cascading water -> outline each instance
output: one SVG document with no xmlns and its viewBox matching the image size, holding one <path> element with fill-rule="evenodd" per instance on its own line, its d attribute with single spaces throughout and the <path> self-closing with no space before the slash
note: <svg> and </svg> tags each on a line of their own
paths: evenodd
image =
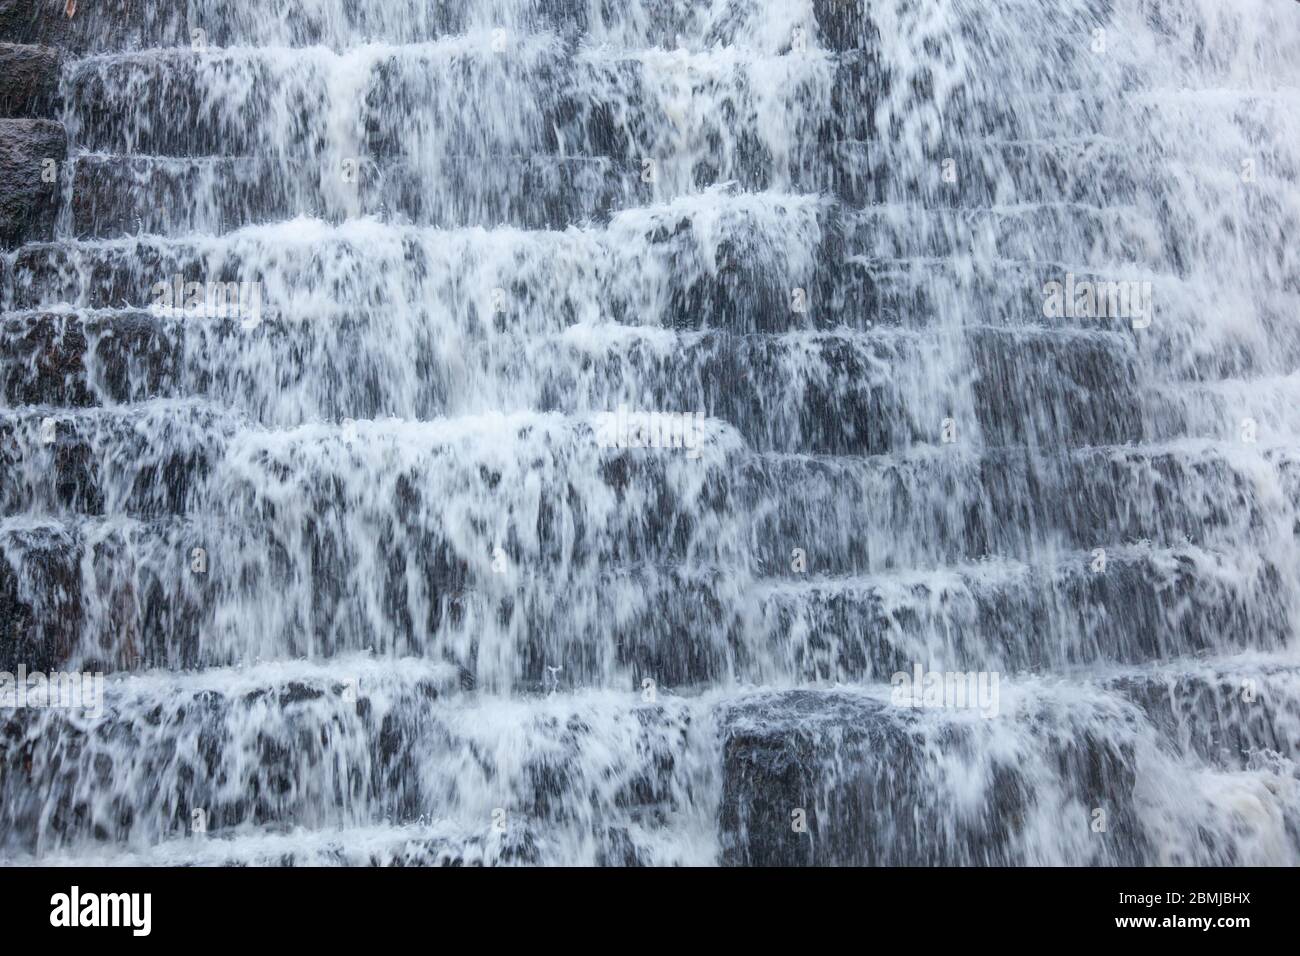
<svg viewBox="0 0 1300 956">
<path fill-rule="evenodd" d="M 40 1 L 31 34 L 65 48 L 58 90 L 68 141 L 52 241 L 28 240 L 4 255 L 0 355 L 0 671 L 105 675 L 103 706 L 0 709 L 0 857 L 55 863 L 1260 864 L 1300 862 L 1300 252 L 1300 6 L 1280 0 L 459 0 L 213 0 L 151 5 Z M 982 674 L 981 706 L 900 706 L 896 674 Z M 621 447 L 651 412 L 675 415 L 678 447 Z"/>
</svg>

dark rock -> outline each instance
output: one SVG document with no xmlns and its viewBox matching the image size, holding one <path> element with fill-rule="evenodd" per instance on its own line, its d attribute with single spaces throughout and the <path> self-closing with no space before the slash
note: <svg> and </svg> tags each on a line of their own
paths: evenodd
<svg viewBox="0 0 1300 956">
<path fill-rule="evenodd" d="M 1219 673 L 1208 668 L 1204 671 L 1133 674 L 1116 680 L 1113 687 L 1141 707 L 1162 738 L 1183 755 L 1198 757 L 1213 765 L 1233 770 L 1244 770 L 1270 753 L 1290 756 L 1300 750 L 1300 703 L 1293 694 L 1296 673 L 1293 668 L 1246 670 Z"/>
<path fill-rule="evenodd" d="M 831 49 L 840 50 L 866 49 L 873 47 L 879 35 L 877 28 L 870 18 L 867 9 L 870 0 L 813 0 L 813 11 L 822 43 Z"/>
<path fill-rule="evenodd" d="M 67 152 L 66 132 L 61 124 L 47 120 L 27 119 L 0 120 L 0 246 L 11 248 L 30 241 L 47 241 L 52 238 L 60 194 L 58 181 Z"/>
<path fill-rule="evenodd" d="M 72 313 L 41 313 L 13 314 L 0 321 L 0 397 L 14 405 L 66 405 L 82 407 L 100 404 L 102 400 L 126 402 L 163 393 L 176 376 L 177 351 L 155 319 L 147 313 L 125 311 L 102 317 Z"/>
<path fill-rule="evenodd" d="M 81 625 L 81 582 L 78 568 L 81 552 L 71 536 L 57 528 L 36 528 L 6 534 L 0 542 L 0 671 L 15 673 L 20 664 L 30 672 L 53 670 L 65 659 L 79 633 Z"/>
<path fill-rule="evenodd" d="M 1140 863 L 1148 849 L 1133 808 L 1134 752 L 1122 729 L 1079 716 L 1048 710 L 997 716 L 992 721 L 948 719 L 947 715 L 924 714 L 852 693 L 801 690 L 758 695 L 727 706 L 722 713 L 723 791 L 719 814 L 723 864 L 755 866 L 830 865 L 1019 865 L 1042 862 L 1031 857 L 1037 838 L 1024 838 L 1029 815 L 1074 810 L 1074 825 L 1087 829 L 1089 808 L 1104 805 L 1109 829 L 1091 844 L 1093 863 Z M 989 744 L 996 735 L 1013 733 L 1055 772 L 1046 780 Z M 954 807 L 954 793 L 975 785 L 983 790 L 980 799 Z M 795 829 L 795 811 L 803 811 L 804 830 Z"/>
<path fill-rule="evenodd" d="M 39 44 L 64 43 L 68 37 L 69 19 L 65 16 L 65 0 L 0 0 L 0 37 L 9 42 Z"/>
<path fill-rule="evenodd" d="M 0 116 L 14 118 L 51 118 L 57 114 L 61 106 L 59 91 L 59 76 L 62 56 L 59 51 L 48 47 L 19 45 L 4 43 L 0 45 Z"/>
<path fill-rule="evenodd" d="M 0 0 L 0 37 L 9 42 L 46 45 L 79 52 L 182 44 L 190 42 L 189 24 L 193 17 L 190 0 L 179 0 L 161 4 L 147 3 L 140 0 L 79 0 L 70 14 L 67 0 Z"/>
</svg>

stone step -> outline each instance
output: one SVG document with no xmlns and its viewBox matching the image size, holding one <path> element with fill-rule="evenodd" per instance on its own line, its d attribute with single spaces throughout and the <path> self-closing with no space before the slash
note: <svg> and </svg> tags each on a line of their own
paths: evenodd
<svg viewBox="0 0 1300 956">
<path fill-rule="evenodd" d="M 165 157 L 130 157 L 90 154 L 75 159 L 71 232 L 78 238 L 110 237 L 136 233 L 177 234 L 208 231 L 221 232 L 257 223 L 340 212 L 443 227 L 508 225 L 531 229 L 561 229 L 570 224 L 607 220 L 615 210 L 642 205 L 653 197 L 650 186 L 641 182 L 639 168 L 605 159 L 540 156 L 525 159 L 503 156 L 490 164 L 496 175 L 485 183 L 483 160 L 449 161 L 429 170 L 405 163 L 380 166 L 370 161 L 357 167 L 351 190 L 336 170 L 310 172 L 297 165 L 289 167 L 259 159 L 180 159 Z"/>
<path fill-rule="evenodd" d="M 1157 667 L 1129 670 L 1105 683 L 1140 706 L 1164 743 L 1186 758 L 1230 771 L 1281 769 L 1300 751 L 1300 674 L 1284 652 L 1280 655 L 1248 654 L 1205 661 L 1175 662 Z"/>
<path fill-rule="evenodd" d="M 495 830 L 449 820 L 431 824 L 379 825 L 329 828 L 241 827 L 234 833 L 176 836 L 157 843 L 123 847 L 107 842 L 90 844 L 78 843 L 66 848 L 32 854 L 20 852 L 11 857 L 13 864 L 28 866 L 92 866 L 103 867 L 186 866 L 257 866 L 264 867 L 389 866 L 398 867 L 538 865 L 546 861 L 535 828 L 519 825 L 503 834 Z M 621 854 L 597 858 L 596 862 L 607 866 L 621 861 Z M 627 829 L 619 828 L 610 833 L 610 843 L 616 846 Z M 185 829 L 179 823 L 174 830 L 179 834 Z"/>
<path fill-rule="evenodd" d="M 59 80 L 63 57 L 59 50 L 48 47 L 4 43 L 0 43 L 0 117 L 13 118 L 56 118 L 62 107 Z"/>
<path fill-rule="evenodd" d="M 287 402 L 282 417 L 446 416 L 496 409 L 557 411 L 567 414 L 658 412 L 701 415 L 731 423 L 755 450 L 836 454 L 879 454 L 925 444 L 963 441 L 979 447 L 1104 445 L 1143 439 L 1133 343 L 1121 333 L 973 328 L 960 333 L 835 332 L 735 335 L 630 328 L 616 325 L 574 326 L 557 336 L 495 336 L 480 342 L 425 338 L 402 342 L 395 329 L 329 329 L 324 336 L 277 324 L 246 331 L 232 321 L 194 333 L 188 319 L 153 322 L 151 335 L 133 323 L 109 337 L 97 326 L 68 326 L 53 316 L 4 340 L 0 366 L 14 393 L 91 395 L 98 380 L 118 386 L 121 399 L 153 386 L 153 395 L 199 395 L 259 412 Z M 233 358 L 214 373 L 212 357 L 225 352 Z M 316 382 L 315 394 L 286 392 Z M 370 382 L 406 382 L 381 391 Z"/>
<path fill-rule="evenodd" d="M 85 153 L 74 157 L 71 230 L 77 238 L 109 237 L 132 233 L 220 232 L 255 223 L 305 216 L 379 216 L 387 220 L 448 227 L 509 224 L 529 228 L 558 228 L 595 219 L 605 221 L 613 211 L 647 204 L 662 192 L 658 182 L 644 182 L 641 161 L 624 157 L 504 156 L 494 158 L 445 156 L 435 162 L 358 160 L 341 168 L 265 157 L 196 158 Z M 1189 200 L 1187 196 L 1150 200 L 1151 189 L 1168 187 L 1151 169 L 1144 179 L 1136 153 L 1112 143 L 979 145 L 957 150 L 947 147 L 922 164 L 901 163 L 873 142 L 849 141 L 825 145 L 820 161 L 794 171 L 788 185 L 802 192 L 831 194 L 852 207 L 911 202 L 933 207 L 988 209 L 1064 203 L 1084 208 L 1151 203 L 1155 208 Z M 1292 184 L 1280 180 L 1259 185 L 1247 195 L 1274 203 L 1285 202 Z M 745 179 L 750 189 L 779 186 L 779 177 L 765 174 Z M 942 164 L 951 158 L 960 174 L 956 183 L 942 181 Z M 1240 202 L 1239 182 L 1225 182 L 1222 199 Z"/>
<path fill-rule="evenodd" d="M 1218 163 L 1225 172 L 1241 177 L 1243 159 L 1256 157 L 1256 172 L 1294 182 L 1300 178 L 1300 158 L 1275 144 L 1293 140 L 1300 128 L 1295 87 L 1276 86 L 1276 77 L 1260 78 L 1255 88 L 1242 86 L 1240 79 L 1218 86 L 1197 76 L 1195 83 L 1152 88 L 1143 84 L 1117 93 L 1125 109 L 1115 109 L 1116 91 L 1104 88 L 1046 92 L 1016 103 L 1014 111 L 973 113 L 967 117 L 967 140 L 987 139 L 1001 143 L 1013 138 L 1033 142 L 1098 138 L 1122 143 L 1143 142 L 1155 144 L 1153 161 Z"/>
<path fill-rule="evenodd" d="M 1290 492 L 1300 475 L 1300 463 L 1292 446 L 1253 449 L 1238 442 L 1178 442 L 1168 444 L 1112 446 L 1067 450 L 936 448 L 866 459 L 760 454 L 740 461 L 733 495 L 746 506 L 758 565 L 771 574 L 786 574 L 792 547 L 803 547 L 813 574 L 840 575 L 924 567 L 998 555 L 1032 561 L 1043 558 L 1043 548 L 1088 553 L 1111 542 L 1229 544 L 1275 526 L 1283 542 L 1292 508 Z"/>
<path fill-rule="evenodd" d="M 1163 383 L 1152 388 L 1150 401 L 1152 433 L 1160 435 L 1177 435 L 1235 443 L 1246 446 L 1262 442 L 1268 445 L 1295 444 L 1300 438 L 1300 426 L 1292 411 L 1300 400 L 1300 371 L 1285 375 L 1233 378 L 1191 383 Z"/>
<path fill-rule="evenodd" d="M 561 233 L 496 230 L 488 233 L 382 229 L 369 245 L 359 227 L 323 227 L 328 240 L 311 248 L 277 247 L 251 229 L 222 239 L 175 241 L 156 238 L 26 246 L 14 254 L 5 298 L 18 309 L 0 318 L 0 380 L 8 403 L 82 404 L 163 394 L 181 386 L 207 392 L 256 369 L 251 389 L 276 381 L 280 399 L 304 402 L 285 423 L 323 414 L 346 398 L 331 385 L 315 398 L 293 384 L 303 365 L 337 364 L 335 345 L 381 366 L 403 336 L 406 344 L 391 360 L 409 364 L 412 356 L 515 338 L 580 336 L 575 326 L 613 320 L 653 338 L 664 327 L 682 331 L 716 329 L 739 334 L 853 329 L 888 339 L 890 330 L 926 336 L 990 327 L 1043 342 L 1058 334 L 1061 349 L 1081 349 L 1075 342 L 1130 338 L 1146 384 L 1286 377 L 1300 367 L 1300 336 L 1287 318 L 1300 306 L 1300 295 L 1265 290 L 1251 303 L 1208 282 L 1080 271 L 1068 265 L 991 260 L 964 270 L 947 260 L 855 260 L 831 232 L 805 222 L 807 246 L 776 247 L 741 234 L 757 217 L 737 216 L 734 239 L 695 233 L 689 227 L 669 238 L 642 225 L 629 229 L 630 211 L 607 227 Z M 257 282 L 257 330 L 215 314 L 190 317 L 184 310 L 151 310 L 159 288 L 174 289 L 177 275 L 184 282 L 219 283 L 223 299 L 238 302 L 227 283 Z M 1077 302 L 1086 303 L 1084 288 L 1104 289 L 1108 306 L 1096 315 L 1048 316 L 1049 289 L 1074 290 Z M 668 288 L 655 295 L 627 269 L 636 254 L 662 267 Z M 555 283 L 553 271 L 582 256 L 582 276 L 566 286 Z M 334 289 L 359 286 L 361 302 L 340 307 Z M 273 416 L 276 401 L 230 399 Z M 436 405 L 402 405 L 397 391 L 387 388 L 395 414 Z M 401 277 L 396 291 L 375 280 L 377 274 Z M 271 267 L 281 276 L 273 287 L 262 280 Z M 1221 323 L 1223 313 L 1241 314 L 1241 322 Z M 1122 308 L 1125 298 L 1137 303 L 1131 315 Z"/>
<path fill-rule="evenodd" d="M 428 169 L 459 155 L 484 161 L 503 155 L 609 156 L 630 163 L 655 182 L 675 189 L 734 180 L 752 187 L 788 179 L 792 171 L 821 163 L 821 144 L 872 137 L 870 109 L 862 108 L 878 82 L 868 54 L 770 56 L 746 50 L 696 52 L 573 50 L 552 34 L 523 37 L 507 51 L 495 50 L 493 33 L 483 32 L 407 46 L 372 45 L 337 54 L 324 49 L 153 50 L 86 58 L 68 66 L 65 79 L 71 142 L 89 151 L 180 156 L 267 156 L 334 172 L 341 183 L 349 161 L 411 159 Z M 493 182 L 496 170 L 484 164 L 482 179 Z M 266 116 L 266 123 L 247 124 L 247 115 Z M 187 123 L 169 120 L 183 110 Z"/>
<path fill-rule="evenodd" d="M 152 674 L 105 682 L 101 719 L 87 726 L 78 710 L 28 707 L 6 716 L 0 738 L 6 756 L 0 776 L 0 816 L 6 851 L 46 854 L 65 848 L 142 850 L 187 833 L 198 818 L 212 839 L 240 833 L 418 823 L 423 819 L 459 821 L 499 848 L 498 821 L 519 840 L 534 826 L 549 830 L 558 850 L 596 855 L 608 836 L 605 829 L 665 830 L 681 803 L 681 788 L 698 784 L 690 750 L 700 747 L 687 703 L 666 696 L 657 703 L 643 703 L 638 693 L 591 693 L 519 700 L 460 699 L 446 690 L 445 668 L 414 660 L 377 663 L 363 658 L 320 665 L 298 662 L 192 675 Z"/>
<path fill-rule="evenodd" d="M 1043 259 L 1025 245 L 1037 223 L 1084 235 L 1066 207 L 970 210 L 884 208 L 857 212 L 816 196 L 712 189 L 664 203 L 619 211 L 609 221 L 566 230 L 442 229 L 360 220 L 337 224 L 301 219 L 240 229 L 227 235 L 145 236 L 28 245 L 14 253 L 2 299 L 9 310 L 55 306 L 148 308 L 157 298 L 157 283 L 261 281 L 273 270 L 278 282 L 264 289 L 263 310 L 295 318 L 365 314 L 370 308 L 405 309 L 435 301 L 471 331 L 478 326 L 556 332 L 570 324 L 605 317 L 629 324 L 764 332 L 803 328 L 1042 324 L 1139 332 L 1156 354 L 1195 373 L 1214 364 L 1245 370 L 1262 364 L 1269 336 L 1296 354 L 1283 319 L 1300 301 L 1300 291 L 1265 290 L 1251 306 L 1252 319 L 1227 330 L 1211 318 L 1247 306 L 1220 285 L 1130 265 L 1089 266 L 1083 259 Z M 560 287 L 553 274 L 572 266 L 574 280 Z M 339 288 L 357 290 L 346 309 L 339 306 Z M 930 238 L 906 239 L 919 220 Z"/>
<path fill-rule="evenodd" d="M 364 219 L 333 225 L 317 220 L 299 220 L 249 227 L 227 235 L 174 238 L 156 236 L 28 245 L 13 256 L 4 297 L 7 309 L 28 309 L 64 303 L 84 307 L 149 307 L 155 302 L 157 282 L 187 281 L 263 281 L 276 272 L 276 283 L 264 288 L 264 310 L 302 318 L 339 314 L 341 293 L 348 311 L 438 305 L 473 327 L 555 332 L 574 322 L 637 315 L 634 324 L 701 325 L 703 315 L 720 315 L 717 324 L 727 324 L 728 316 L 778 308 L 782 317 L 794 315 L 793 288 L 810 289 L 828 208 L 817 197 L 712 190 L 620 214 L 604 225 L 558 231 L 468 228 L 451 230 L 395 225 Z M 757 290 L 758 305 L 742 312 L 745 287 Z M 668 285 L 664 289 L 638 276 L 647 268 Z M 560 282 L 556 274 L 571 271 L 571 282 Z"/>
<path fill-rule="evenodd" d="M 889 687 L 872 692 L 804 690 L 758 693 L 724 707 L 720 717 L 723 737 L 722 862 L 733 865 L 1079 865 L 1232 865 L 1276 863 L 1294 856 L 1300 801 L 1285 771 L 1224 773 L 1182 763 L 1161 750 L 1158 733 L 1132 704 L 1097 687 L 1055 684 L 1022 686 L 1001 681 L 997 716 L 983 720 L 976 709 L 898 707 L 891 700 Z"/>
<path fill-rule="evenodd" d="M 516 814 L 503 831 L 476 821 L 440 820 L 434 823 L 384 824 L 323 828 L 271 826 L 238 827 L 229 832 L 171 838 L 152 845 L 117 847 L 108 842 L 85 844 L 35 855 L 20 854 L 13 860 L 17 865 L 131 867 L 153 866 L 402 867 L 537 866 L 543 865 L 630 866 L 713 865 L 716 860 L 705 834 L 692 831 L 677 833 L 633 822 L 618 822 L 574 837 L 568 829 L 533 820 L 521 821 Z"/>
<path fill-rule="evenodd" d="M 444 669 L 411 661 L 381 663 L 358 658 L 321 664 L 289 663 L 192 675 L 150 674 L 104 682 L 101 719 L 88 725 L 75 709 L 27 707 L 6 719 L 0 739 L 8 752 L 0 782 L 7 852 L 58 860 L 62 854 L 124 855 L 142 862 L 185 854 L 178 840 L 199 821 L 194 857 L 246 856 L 232 848 L 260 837 L 265 858 L 315 840 L 309 834 L 386 825 L 430 826 L 437 851 L 407 848 L 418 859 L 459 859 L 458 835 L 471 859 L 506 862 L 677 862 L 695 833 L 695 862 L 802 865 L 926 860 L 938 864 L 1100 863 L 1237 865 L 1283 859 L 1296 850 L 1287 829 L 1300 808 L 1283 766 L 1231 772 L 1177 760 L 1162 743 L 1159 704 L 1149 710 L 1106 678 L 1068 681 L 986 676 L 963 706 L 905 706 L 900 684 L 822 689 L 768 689 L 690 699 L 588 691 L 514 701 L 457 695 Z M 1266 720 L 1246 724 L 1233 746 L 1295 753 L 1298 740 L 1272 732 Z M 1269 700 L 1295 711 L 1294 678 L 1249 661 L 1228 670 L 1263 675 Z M 710 804 L 703 794 L 716 759 L 722 770 L 718 844 L 708 838 Z"/>
<path fill-rule="evenodd" d="M 840 11 L 820 0 L 811 8 L 772 9 L 760 4 L 725 4 L 718 10 L 691 0 L 636 0 L 614 6 L 590 4 L 587 0 L 497 0 L 449 3 L 430 0 L 271 0 L 271 4 L 237 0 L 179 0 L 162 8 L 143 6 L 130 0 L 102 0 L 66 18 L 62 2 L 7 0 L 0 8 L 0 32 L 31 42 L 53 43 L 81 52 L 168 47 L 262 45 L 274 47 L 322 46 L 344 50 L 362 38 L 394 44 L 410 44 L 478 30 L 502 29 L 509 36 L 552 31 L 572 40 L 616 47 L 658 46 L 671 49 L 683 43 L 694 49 L 733 44 L 778 52 L 791 47 L 798 26 L 808 47 L 846 40 L 845 47 L 853 45 L 844 29 L 834 22 Z"/>
<path fill-rule="evenodd" d="M 8 249 L 27 243 L 52 240 L 59 209 L 57 171 L 66 157 L 67 141 L 63 126 L 55 121 L 41 119 L 0 119 L 0 249 Z"/>
<path fill-rule="evenodd" d="M 557 507 L 573 495 L 560 489 L 589 483 L 622 495 L 641 482 L 630 501 L 702 495 L 746 528 L 743 553 L 760 567 L 785 569 L 791 547 L 804 548 L 816 573 L 835 574 L 924 566 L 993 554 L 1030 556 L 1038 545 L 1085 550 L 1115 541 L 1221 542 L 1275 532 L 1278 520 L 1295 518 L 1290 488 L 1300 475 L 1293 443 L 1274 445 L 1227 440 L 1071 448 L 1058 446 L 982 448 L 970 442 L 938 443 L 902 454 L 862 457 L 752 452 L 734 427 L 715 419 L 696 419 L 683 434 L 658 432 L 662 447 L 633 447 L 647 421 L 635 413 L 474 415 L 427 422 L 384 420 L 270 430 L 200 402 L 161 400 L 142 404 L 75 412 L 36 408 L 0 413 L 0 514 L 125 515 L 148 519 L 177 515 L 259 517 L 258 481 L 319 489 L 319 507 L 339 512 L 379 494 L 362 463 L 366 452 L 402 468 L 402 481 L 418 488 L 439 482 L 478 490 L 477 469 L 500 472 L 492 442 L 498 439 L 553 466 Z M 444 474 L 452 450 L 465 454 L 464 476 Z M 485 431 L 478 442 L 457 431 L 478 422 Z M 532 429 L 540 429 L 548 444 L 531 452 Z"/>
<path fill-rule="evenodd" d="M 540 554 L 506 536 L 453 524 L 475 501 L 450 490 L 443 507 L 412 505 L 400 521 L 379 516 L 377 501 L 354 495 L 337 507 L 313 501 L 258 525 L 243 508 L 221 515 L 139 522 L 117 518 L 7 519 L 0 526 L 0 624 L 7 667 L 131 670 L 142 666 L 211 667 L 280 654 L 329 656 L 370 648 L 382 655 L 417 654 L 454 662 L 470 685 L 498 691 L 585 686 L 634 687 L 647 677 L 669 688 L 735 681 L 884 679 L 913 660 L 961 660 L 1000 670 L 1042 670 L 1108 661 L 1138 662 L 1199 653 L 1285 646 L 1298 597 L 1293 583 L 1300 542 L 1252 535 L 1250 545 L 1128 545 L 1104 539 L 1093 549 L 1070 552 L 1029 542 L 1019 558 L 960 558 L 950 565 L 828 576 L 857 556 L 833 536 L 873 530 L 868 521 L 824 529 L 798 511 L 754 524 L 747 509 L 775 513 L 779 501 L 750 499 L 688 527 L 640 528 L 664 516 L 634 508 L 597 526 L 595 514 L 545 499 L 537 505 L 542 523 L 585 523 L 579 540 L 550 542 Z M 955 550 L 961 529 L 939 525 L 942 546 L 881 548 L 869 558 L 888 569 L 922 551 Z M 656 491 L 641 478 L 625 487 L 625 501 Z M 513 512 L 519 507 L 504 493 L 491 501 Z M 633 528 L 643 540 L 627 545 L 623 528 Z M 791 538 L 774 535 L 777 526 L 796 528 Z"/>
</svg>

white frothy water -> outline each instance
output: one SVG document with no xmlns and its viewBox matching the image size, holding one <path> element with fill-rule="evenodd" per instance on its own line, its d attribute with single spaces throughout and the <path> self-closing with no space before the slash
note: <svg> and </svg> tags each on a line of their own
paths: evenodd
<svg viewBox="0 0 1300 956">
<path fill-rule="evenodd" d="M 0 856 L 49 863 L 522 863 L 1234 864 L 1300 862 L 1300 659 L 1300 324 L 1300 7 L 1280 2 L 789 0 L 464 0 L 213 0 L 150 10 L 109 2 L 91 9 L 61 85 L 72 152 L 58 238 L 5 256 L 0 343 L 0 619 L 13 635 L 3 665 L 110 673 L 102 719 L 61 711 L 0 713 Z M 998 713 L 890 706 L 890 675 L 914 669 L 1000 674 Z M 700 417 L 699 449 L 601 447 L 599 422 L 620 407 Z M 176 277 L 202 283 L 258 283 L 260 322 L 158 309 L 150 290 Z M 1068 279 L 1148 284 L 1150 324 L 1093 311 L 1045 312 L 1046 286 Z"/>
</svg>

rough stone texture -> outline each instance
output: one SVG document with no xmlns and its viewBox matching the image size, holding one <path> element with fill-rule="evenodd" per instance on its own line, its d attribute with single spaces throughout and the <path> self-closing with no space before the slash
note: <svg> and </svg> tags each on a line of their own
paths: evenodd
<svg viewBox="0 0 1300 956">
<path fill-rule="evenodd" d="M 69 21 L 64 12 L 65 0 L 0 0 L 0 37 L 9 42 L 51 44 L 67 40 Z"/>
<path fill-rule="evenodd" d="M 53 118 L 60 109 L 59 82 L 61 54 L 58 50 L 47 47 L 0 43 L 0 116 L 10 118 Z"/>
<path fill-rule="evenodd" d="M 868 49 L 879 33 L 867 13 L 868 0 L 813 0 L 813 12 L 822 43 L 833 50 Z"/>
<path fill-rule="evenodd" d="M 1201 758 L 1210 765 L 1233 770 L 1247 770 L 1269 759 L 1269 754 L 1290 754 L 1300 749 L 1300 704 L 1291 691 L 1300 670 L 1288 666 L 1269 673 L 1254 671 L 1241 673 L 1223 672 L 1133 674 L 1117 680 L 1113 686 L 1143 709 L 1164 740 L 1181 752 Z"/>
<path fill-rule="evenodd" d="M 11 315 L 0 320 L 0 397 L 12 405 L 63 405 L 83 407 L 99 404 L 104 397 L 121 403 L 161 393 L 176 375 L 177 351 L 147 312 L 129 312 L 103 320 L 50 313 L 34 315 Z"/>
<path fill-rule="evenodd" d="M 314 213 L 330 204 L 324 184 L 286 179 L 272 161 L 247 156 L 186 159 L 112 155 L 79 157 L 76 165 L 71 202 L 71 228 L 77 237 L 111 237 L 138 232 L 175 234 L 204 228 L 217 215 L 226 229 Z M 564 229 L 570 222 L 607 221 L 612 211 L 645 201 L 648 195 L 632 167 L 605 159 L 538 157 L 501 160 L 511 177 L 510 188 L 484 190 L 477 163 L 451 163 L 440 170 L 448 184 L 446 197 L 433 195 L 417 170 L 408 165 L 364 164 L 359 173 L 355 215 L 401 214 L 414 223 L 448 227 L 509 224 L 531 229 Z"/>
<path fill-rule="evenodd" d="M 0 246 L 10 248 L 32 241 L 47 241 L 52 239 L 58 204 L 59 186 L 56 175 L 51 183 L 43 181 L 42 171 L 45 160 L 54 160 L 58 174 L 62 173 L 67 151 L 66 133 L 61 124 L 47 120 L 12 119 L 0 121 Z"/>
<path fill-rule="evenodd" d="M 987 764 L 986 795 L 978 812 L 953 815 L 949 795 L 935 786 L 945 769 L 936 754 L 964 756 L 992 753 L 977 727 L 955 721 L 943 729 L 925 731 L 909 712 L 851 694 L 802 690 L 753 696 L 723 710 L 723 792 L 719 813 L 723 865 L 769 866 L 1023 865 L 1028 862 L 1019 849 L 1019 834 L 1039 793 L 1038 783 L 1013 761 L 994 757 Z M 1096 843 L 1094 863 L 1143 863 L 1148 850 L 1132 805 L 1135 776 L 1132 752 L 1121 739 L 1107 739 L 1086 728 L 1061 723 L 1047 715 L 1033 715 L 1025 731 L 1042 743 L 1042 753 L 1082 812 L 1102 793 L 1107 797 L 1114 839 Z M 793 808 L 803 808 L 807 830 L 797 833 L 792 825 Z"/>
<path fill-rule="evenodd" d="M 81 555 L 67 534 L 56 528 L 35 528 L 0 535 L 0 670 L 15 674 L 20 663 L 32 671 L 54 670 L 65 658 L 81 622 L 80 614 L 81 593 L 78 563 Z"/>
</svg>

